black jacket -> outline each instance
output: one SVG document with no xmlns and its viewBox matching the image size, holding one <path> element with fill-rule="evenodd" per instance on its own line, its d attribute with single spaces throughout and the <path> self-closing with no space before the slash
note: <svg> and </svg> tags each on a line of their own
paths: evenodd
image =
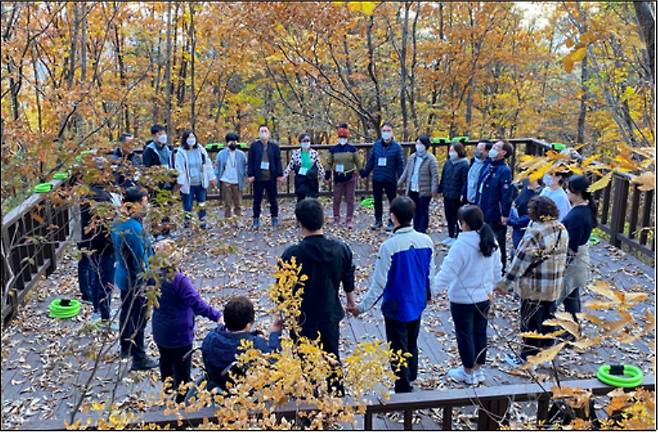
<svg viewBox="0 0 658 433">
<path fill-rule="evenodd" d="M 111 195 L 98 185 L 92 185 L 90 188 L 92 192 L 91 196 L 86 197 L 80 207 L 81 215 L 81 240 L 78 244 L 78 248 L 92 250 L 99 254 L 113 254 L 113 246 L 110 232 L 107 228 L 102 220 L 96 219 L 93 231 L 88 229 L 93 218 L 93 213 L 90 201 L 111 203 Z"/>
<path fill-rule="evenodd" d="M 260 180 L 261 174 L 260 165 L 262 160 L 263 150 L 263 144 L 259 139 L 250 144 L 248 152 L 248 158 L 247 177 L 255 177 L 255 180 Z M 272 141 L 268 141 L 268 152 L 269 168 L 272 178 L 283 176 L 283 170 L 281 160 L 281 155 L 279 145 Z"/>
<path fill-rule="evenodd" d="M 464 190 L 463 185 L 467 183 L 467 179 L 469 168 L 469 164 L 466 159 L 462 159 L 455 162 L 449 160 L 444 163 L 441 177 L 439 185 L 439 192 L 443 194 L 444 198 L 455 199 L 462 199 Z"/>
<path fill-rule="evenodd" d="M 301 311 L 300 323 L 302 327 L 314 327 L 322 323 L 334 323 L 339 321 L 345 316 L 339 297 L 339 287 L 342 282 L 344 292 L 348 293 L 354 291 L 354 279 L 355 267 L 352 261 L 352 252 L 347 244 L 339 240 L 326 237 L 322 235 L 308 236 L 297 244 L 287 248 L 282 255 L 283 261 L 289 261 L 293 255 L 302 266 L 302 274 L 309 277 L 305 283 Z"/>
</svg>

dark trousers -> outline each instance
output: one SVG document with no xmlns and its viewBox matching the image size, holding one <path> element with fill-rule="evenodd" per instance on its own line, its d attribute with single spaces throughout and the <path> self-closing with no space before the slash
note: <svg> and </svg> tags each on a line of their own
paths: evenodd
<svg viewBox="0 0 658 433">
<path fill-rule="evenodd" d="M 552 326 L 542 325 L 545 320 L 553 318 L 556 307 L 556 301 L 535 301 L 522 299 L 521 304 L 521 332 L 528 332 L 534 331 L 544 334 L 553 332 L 557 329 Z M 524 346 L 521 352 L 521 359 L 526 360 L 529 355 L 534 355 L 544 348 L 552 346 L 555 340 L 551 339 L 536 339 L 524 338 L 523 341 Z"/>
<path fill-rule="evenodd" d="M 78 276 L 79 284 L 82 295 L 82 299 L 93 303 L 94 312 L 100 313 L 102 319 L 108 320 L 110 315 L 110 306 L 111 296 L 114 278 L 114 270 L 115 258 L 113 252 L 103 254 L 84 254 L 78 263 Z"/>
<path fill-rule="evenodd" d="M 489 309 L 489 300 L 474 304 L 466 304 L 450 303 L 450 309 L 455 327 L 455 333 L 459 352 L 462 363 L 465 368 L 472 369 L 476 363 L 480 365 L 484 365 L 486 361 L 487 335 L 487 326 L 488 322 L 487 317 Z"/>
<path fill-rule="evenodd" d="M 120 343 L 122 352 L 128 352 L 136 360 L 144 359 L 146 355 L 144 343 L 144 330 L 148 319 L 146 314 L 147 312 L 146 298 L 140 292 L 144 289 L 141 287 L 137 287 L 121 292 L 121 299 L 122 303 L 120 315 Z"/>
<path fill-rule="evenodd" d="M 255 181 L 253 185 L 253 216 L 255 219 L 260 217 L 261 213 L 261 204 L 264 192 L 267 193 L 270 206 L 270 212 L 273 219 L 278 217 L 277 188 L 276 179 L 267 181 Z"/>
<path fill-rule="evenodd" d="M 496 239 L 500 249 L 501 257 L 502 271 L 504 275 L 506 268 L 507 257 L 506 252 L 506 246 L 507 226 L 499 223 L 494 223 L 488 222 L 494 232 Z"/>
<path fill-rule="evenodd" d="M 413 219 L 414 230 L 419 232 L 426 233 L 429 223 L 429 207 L 431 200 L 431 196 L 425 197 L 421 197 L 418 192 L 409 192 L 409 197 L 414 201 L 415 205 L 415 209 Z"/>
<path fill-rule="evenodd" d="M 192 350 L 192 345 L 175 348 L 166 348 L 158 345 L 158 349 L 160 354 L 159 364 L 162 383 L 166 381 L 167 376 L 172 378 L 173 390 L 177 390 L 180 383 L 186 383 L 191 381 L 191 356 L 184 357 Z M 176 400 L 179 402 L 184 399 L 184 395 L 178 394 Z"/>
<path fill-rule="evenodd" d="M 340 365 L 339 345 L 339 340 L 340 332 L 339 327 L 340 321 L 330 322 L 319 323 L 311 325 L 303 324 L 299 337 L 305 337 L 314 340 L 319 337 L 323 350 L 328 353 L 334 354 Z M 338 374 L 334 373 L 329 376 L 327 380 L 329 388 L 335 388 L 340 396 L 344 395 L 344 389 Z M 296 342 L 298 337 L 295 333 L 291 333 L 291 338 Z M 340 369 L 339 365 L 335 368 Z"/>
<path fill-rule="evenodd" d="M 183 210 L 188 213 L 193 211 L 193 204 L 195 200 L 200 206 L 200 210 L 198 211 L 198 215 L 200 220 L 204 220 L 206 216 L 205 202 L 206 200 L 207 190 L 200 185 L 192 185 L 188 194 L 181 193 L 181 197 L 183 206 Z"/>
<path fill-rule="evenodd" d="M 393 182 L 391 183 L 381 182 L 373 180 L 373 194 L 374 200 L 375 218 L 376 222 L 382 222 L 383 210 L 383 194 L 385 193 L 387 197 L 390 204 L 396 196 L 397 183 Z"/>
<path fill-rule="evenodd" d="M 411 322 L 401 322 L 387 318 L 385 318 L 385 326 L 387 341 L 391 343 L 391 348 L 395 351 L 401 350 L 403 353 L 407 352 L 412 355 L 408 360 L 408 367 L 403 367 L 397 372 L 398 378 L 395 383 L 395 393 L 412 392 L 411 382 L 417 378 L 418 364 L 418 352 L 417 341 L 419 333 L 421 318 Z"/>
<path fill-rule="evenodd" d="M 457 221 L 458 220 L 457 215 L 461 202 L 459 199 L 448 198 L 444 197 L 443 199 L 444 205 L 444 211 L 448 227 L 448 233 L 450 238 L 456 238 L 459 231 Z"/>
<path fill-rule="evenodd" d="M 581 312 L 581 301 L 580 297 L 579 288 L 575 288 L 563 301 L 564 307 L 566 312 L 570 313 L 573 317 L 574 321 L 579 322 L 578 318 L 577 318 L 576 314 Z"/>
</svg>

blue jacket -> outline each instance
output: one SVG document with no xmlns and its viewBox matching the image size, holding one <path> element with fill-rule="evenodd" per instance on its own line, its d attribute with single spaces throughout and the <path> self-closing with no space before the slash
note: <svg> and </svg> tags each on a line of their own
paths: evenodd
<svg viewBox="0 0 658 433">
<path fill-rule="evenodd" d="M 263 150 L 263 144 L 259 139 L 250 144 L 248 152 L 248 158 L 247 177 L 255 177 L 256 181 L 260 180 L 261 174 L 260 165 L 262 160 Z M 269 168 L 272 178 L 283 176 L 283 170 L 281 160 L 281 155 L 279 145 L 272 141 L 268 141 L 268 154 Z"/>
<path fill-rule="evenodd" d="M 223 370 L 236 360 L 241 340 L 249 340 L 253 342 L 253 347 L 259 350 L 263 353 L 269 353 L 281 348 L 280 340 L 281 336 L 281 332 L 272 332 L 267 340 L 258 331 L 235 333 L 229 332 L 223 323 L 207 334 L 202 343 L 202 356 L 206 372 L 210 381 L 216 384 L 221 382 L 220 376 Z"/>
<path fill-rule="evenodd" d="M 501 224 L 501 216 L 508 217 L 510 212 L 512 201 L 513 191 L 511 170 L 503 159 L 495 161 L 488 160 L 482 168 L 480 172 L 476 197 L 476 204 L 480 207 L 483 212 L 485 222 L 497 226 Z"/>
<path fill-rule="evenodd" d="M 464 187 L 467 183 L 467 179 L 469 168 L 468 160 L 465 158 L 455 161 L 449 160 L 444 163 L 438 191 L 443 194 L 444 198 L 455 199 L 462 199 L 464 192 Z"/>
<path fill-rule="evenodd" d="M 139 276 L 149 269 L 149 258 L 153 255 L 150 242 L 144 230 L 141 221 L 134 217 L 132 217 L 122 223 L 115 223 L 113 227 L 112 238 L 116 264 L 115 273 L 115 285 L 122 291 L 127 291 L 136 287 L 143 283 L 143 279 Z"/>
<path fill-rule="evenodd" d="M 368 156 L 366 167 L 360 173 L 362 177 L 367 177 L 372 171 L 373 175 L 373 181 L 388 183 L 396 183 L 405 168 L 405 159 L 403 149 L 397 142 L 393 140 L 385 147 L 383 141 L 380 137 L 374 144 Z M 379 158 L 386 158 L 386 166 L 380 166 L 379 162 Z"/>
<path fill-rule="evenodd" d="M 168 348 L 178 348 L 192 345 L 194 337 L 195 315 L 203 316 L 215 322 L 219 319 L 221 313 L 206 303 L 201 297 L 187 276 L 180 272 L 175 272 L 173 280 L 163 279 L 161 286 L 158 307 L 154 308 L 152 320 L 153 337 L 156 344 Z"/>
<path fill-rule="evenodd" d="M 434 289 L 429 286 L 434 283 L 436 270 L 434 260 L 434 245 L 430 237 L 422 233 L 417 232 L 411 227 L 401 227 L 396 229 L 393 235 L 381 245 L 375 264 L 375 269 L 371 280 L 370 289 L 358 307 L 361 312 L 365 312 L 382 298 L 382 312 L 385 318 L 407 323 L 419 319 Z"/>
</svg>

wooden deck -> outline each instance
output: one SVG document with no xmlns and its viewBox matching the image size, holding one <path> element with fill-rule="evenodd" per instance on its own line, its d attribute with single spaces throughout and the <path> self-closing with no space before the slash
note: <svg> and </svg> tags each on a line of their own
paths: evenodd
<svg viewBox="0 0 658 433">
<path fill-rule="evenodd" d="M 158 371 L 127 373 L 128 365 L 118 362 L 118 343 L 111 340 L 107 355 L 97 361 L 92 355 L 101 343 L 101 336 L 87 324 L 92 309 L 85 305 L 79 317 L 69 320 L 50 319 L 47 314 L 48 303 L 56 296 L 78 297 L 75 249 L 71 248 L 64 256 L 56 272 L 32 291 L 26 304 L 2 335 L 2 429 L 16 429 L 28 421 L 32 427 L 41 420 L 64 419 L 69 414 L 96 362 L 100 365 L 92 382 L 91 400 L 107 400 L 113 393 L 118 404 L 134 407 L 160 392 Z M 189 241 L 189 264 L 184 270 L 193 280 L 206 300 L 219 307 L 230 297 L 238 293 L 247 295 L 256 303 L 258 322 L 268 325 L 266 314 L 269 305 L 264 292 L 272 281 L 272 265 L 286 246 L 298 240 L 300 236 L 294 222 L 292 202 L 284 201 L 281 207 L 282 227 L 275 233 L 268 228 L 269 217 L 263 218 L 263 229 L 258 233 L 226 227 L 221 229 L 214 224 L 204 237 Z M 446 370 L 460 364 L 446 296 L 442 294 L 425 312 L 419 341 L 420 351 L 419 376 L 415 386 L 424 389 L 449 389 L 462 387 L 446 378 Z M 603 362 L 627 362 L 640 366 L 648 374 L 653 374 L 651 360 L 654 335 L 627 345 L 609 341 L 587 353 L 566 352 L 558 358 L 562 379 L 591 379 L 595 370 Z M 649 301 L 636 307 L 638 312 L 648 309 L 655 314 L 654 292 L 655 278 L 653 269 L 634 258 L 602 242 L 591 250 L 595 276 L 606 279 L 629 291 L 644 291 L 651 294 Z M 529 378 L 511 374 L 500 358 L 506 350 L 505 343 L 518 332 L 518 302 L 509 296 L 496 302 L 496 316 L 490 327 L 486 386 L 527 383 Z M 371 210 L 357 209 L 355 231 L 349 232 L 328 227 L 328 232 L 340 236 L 352 246 L 357 267 L 357 299 L 365 292 L 378 246 L 388 235 L 369 231 L 367 227 L 372 221 Z M 376 308 L 358 319 L 348 318 L 341 323 L 341 353 L 348 353 L 356 342 L 372 338 L 386 339 L 380 310 Z M 446 236 L 440 224 L 443 219 L 439 203 L 433 203 L 430 231 L 437 247 L 439 264 L 448 249 L 438 243 Z M 415 418 L 415 429 L 440 429 L 439 411 L 426 410 L 423 416 Z M 465 408 L 453 414 L 454 419 L 465 429 L 474 427 L 474 408 Z M 375 429 L 402 429 L 402 420 L 378 415 L 372 424 Z M 204 318 L 197 321 L 196 341 L 197 345 L 214 325 Z M 150 323 L 147 327 L 148 352 L 157 357 L 157 349 L 150 338 Z M 197 374 L 201 360 L 197 352 L 194 359 L 193 377 Z M 325 200 L 325 210 L 330 217 L 330 202 Z M 119 307 L 118 292 L 112 306 Z M 222 212 L 211 207 L 210 215 Z M 583 293 L 585 301 L 591 297 L 588 293 Z"/>
</svg>

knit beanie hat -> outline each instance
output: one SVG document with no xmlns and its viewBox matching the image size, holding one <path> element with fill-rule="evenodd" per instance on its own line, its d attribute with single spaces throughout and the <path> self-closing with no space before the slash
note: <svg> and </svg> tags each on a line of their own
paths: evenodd
<svg viewBox="0 0 658 433">
<path fill-rule="evenodd" d="M 350 134 L 348 127 L 346 124 L 341 124 L 338 130 L 338 137 L 343 138 L 349 138 Z"/>
</svg>

